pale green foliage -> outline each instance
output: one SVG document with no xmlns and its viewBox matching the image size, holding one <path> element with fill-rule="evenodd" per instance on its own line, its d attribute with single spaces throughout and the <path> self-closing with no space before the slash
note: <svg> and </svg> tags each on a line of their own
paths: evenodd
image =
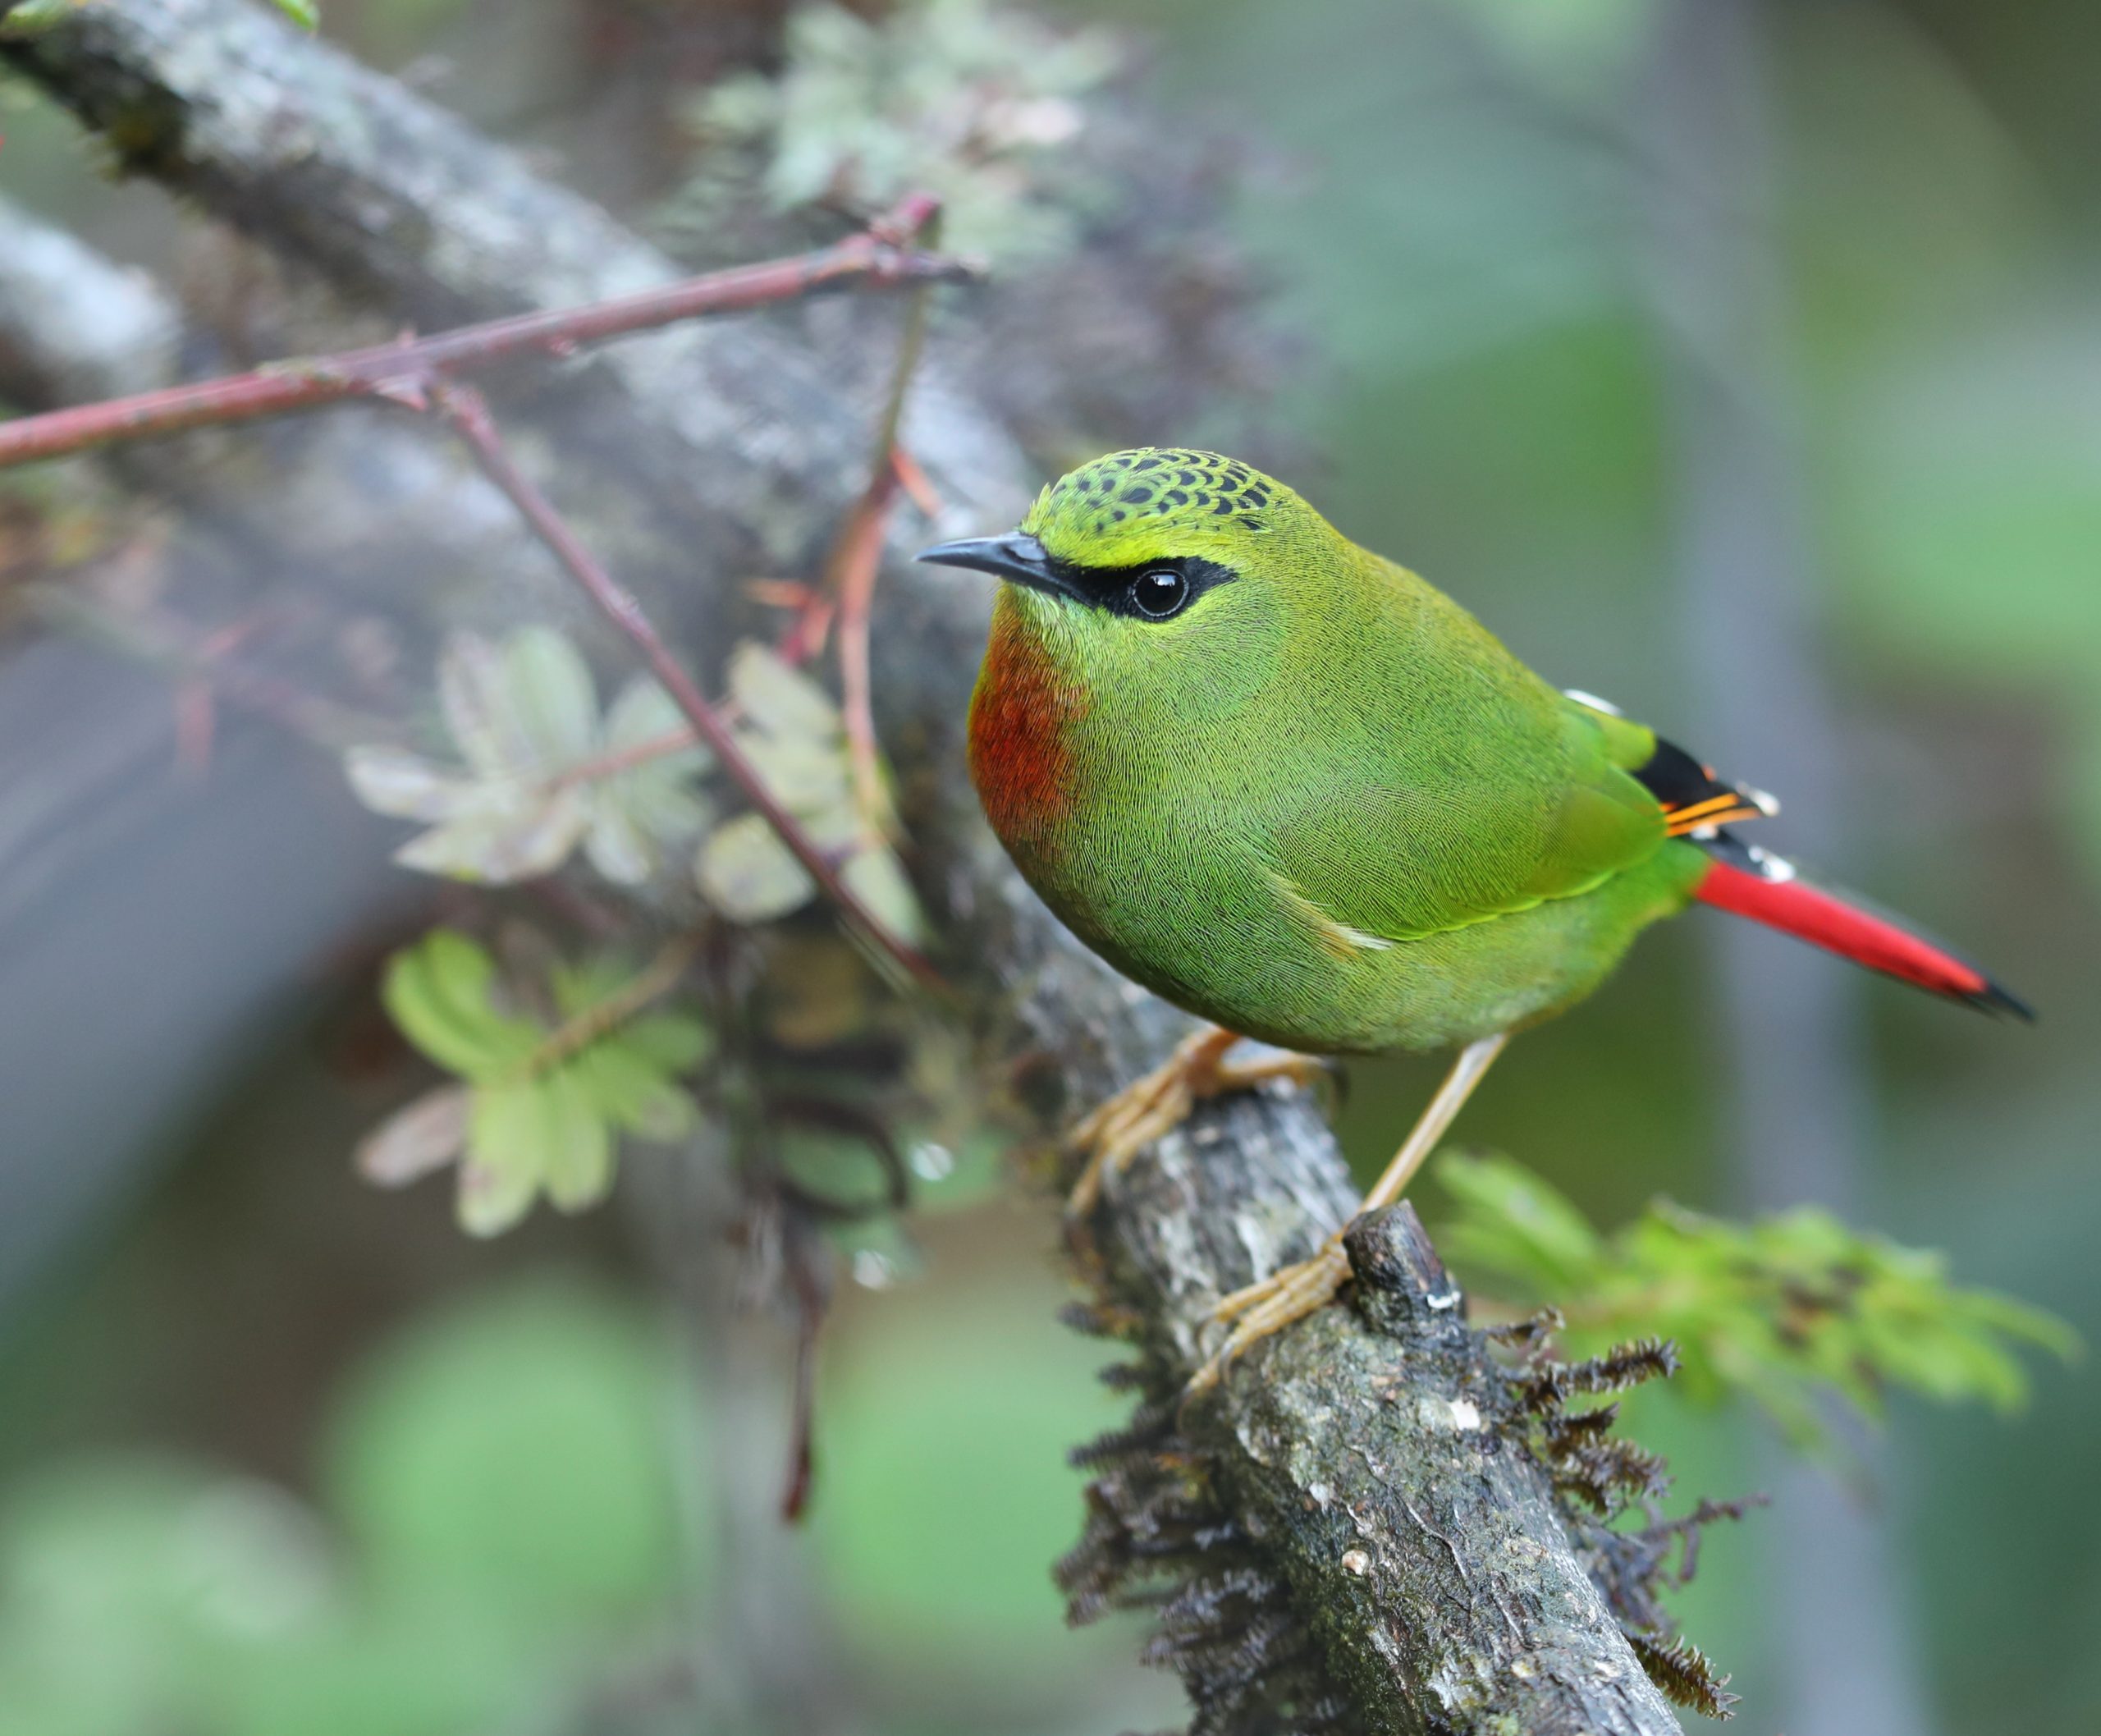
<svg viewBox="0 0 2101 1736">
<path fill-rule="evenodd" d="M 691 1127 L 696 1113 L 691 1097 L 675 1081 L 707 1053 L 709 1034 L 695 1019 L 663 1010 L 608 1017 L 633 979 L 618 964 L 602 960 L 553 968 L 546 987 L 559 1023 L 550 1024 L 510 1010 L 500 992 L 495 960 L 479 944 L 458 932 L 440 928 L 391 960 L 382 994 L 392 1019 L 417 1049 L 462 1081 L 423 1095 L 382 1125 L 359 1147 L 360 1171 L 378 1184 L 398 1186 L 459 1159 L 458 1214 L 462 1226 L 474 1234 L 494 1234 L 517 1223 L 542 1191 L 558 1209 L 573 1212 L 597 1202 L 611 1186 L 616 1139 L 624 1133 L 662 1142 L 678 1138 Z"/>
<path fill-rule="evenodd" d="M 1638 1335 L 1675 1339 L 1684 1357 L 1684 1389 L 1711 1397 L 1737 1393 L 1758 1404 L 1799 1444 L 1826 1445 L 1818 1395 L 1833 1390 L 1867 1416 L 1879 1413 L 1884 1389 L 1900 1386 L 1943 1402 L 1980 1399 L 2004 1410 L 2024 1400 L 2028 1382 L 2016 1350 L 2025 1344 L 2069 1356 L 2077 1346 L 2071 1330 L 2053 1317 L 2002 1295 L 1950 1283 L 1943 1256 L 1851 1230 L 1822 1210 L 1805 1207 L 1742 1225 L 1704 1216 L 1660 1200 L 1614 1235 L 1603 1235 L 1554 1188 L 1506 1157 L 1444 1158 L 1437 1172 L 1460 1208 L 1437 1239 L 1466 1279 L 1509 1303 L 1553 1305 L 1567 1317 L 1570 1338 L 1581 1349 Z"/>
<path fill-rule="evenodd" d="M 711 829 L 716 809 L 698 781 L 714 764 L 661 686 L 647 676 L 631 679 L 601 717 L 591 671 L 577 648 L 556 629 L 534 625 L 496 642 L 470 633 L 452 636 L 440 657 L 437 697 L 454 759 L 447 763 L 390 744 L 353 746 L 343 757 L 346 774 L 360 801 L 377 812 L 427 824 L 395 853 L 405 868 L 487 884 L 510 884 L 556 872 L 580 848 L 593 868 L 617 886 L 641 885 L 698 839 L 694 878 L 715 909 L 739 923 L 767 922 L 799 909 L 815 895 L 815 884 L 762 815 L 741 813 Z M 841 859 L 841 878 L 895 934 L 916 941 L 925 924 L 896 856 L 857 804 L 840 709 L 818 683 L 754 641 L 734 651 L 727 676 L 738 747 L 817 847 Z"/>
<path fill-rule="evenodd" d="M 772 792 L 822 850 L 845 854 L 840 877 L 893 932 L 911 943 L 919 940 L 925 925 L 898 859 L 857 808 L 844 724 L 839 708 L 819 684 L 757 642 L 745 641 L 734 651 L 729 671 L 729 694 L 739 717 L 735 730 L 739 747 Z M 785 915 L 809 902 L 817 889 L 762 816 L 748 813 L 721 826 L 703 842 L 696 860 L 697 882 L 712 904 L 732 920 L 753 923 Z"/>
<path fill-rule="evenodd" d="M 776 210 L 822 204 L 870 214 L 913 190 L 933 192 L 944 200 L 946 241 L 956 250 L 1011 257 L 1053 251 L 1069 242 L 1071 225 L 1055 176 L 1055 153 L 1082 131 L 1086 117 L 1078 99 L 1111 73 L 1117 56 L 1102 33 L 1053 31 L 1023 14 L 973 0 L 909 0 L 877 23 L 822 0 L 796 11 L 788 26 L 785 66 L 777 80 L 747 73 L 723 80 L 694 103 L 691 118 L 701 150 L 702 172 L 672 215 L 674 222 L 704 227 L 723 202 L 740 192 L 730 147 L 758 158 L 758 192 Z"/>
<path fill-rule="evenodd" d="M 345 753 L 345 769 L 359 799 L 377 812 L 429 823 L 396 854 L 401 865 L 452 877 L 499 884 L 533 878 L 558 868 L 580 844 L 597 871 L 619 885 L 639 884 L 657 870 L 663 848 L 698 836 L 712 812 L 692 783 L 711 757 L 687 738 L 684 721 L 660 685 L 644 676 L 629 681 L 602 718 L 590 671 L 575 647 L 555 629 L 529 625 L 497 643 L 468 633 L 453 636 L 441 657 L 437 688 L 446 728 L 459 762 L 447 765 L 395 747 L 355 746 Z M 670 744 L 676 749 L 644 754 L 652 744 Z"/>
</svg>

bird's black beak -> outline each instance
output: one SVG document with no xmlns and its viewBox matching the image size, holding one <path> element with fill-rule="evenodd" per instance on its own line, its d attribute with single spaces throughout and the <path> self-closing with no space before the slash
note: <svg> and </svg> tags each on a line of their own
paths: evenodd
<svg viewBox="0 0 2101 1736">
<path fill-rule="evenodd" d="M 1037 538 L 1019 531 L 999 536 L 951 541 L 923 551 L 916 558 L 921 561 L 977 570 L 1055 595 L 1072 595 L 1072 587 L 1056 570 L 1050 557 Z"/>
</svg>

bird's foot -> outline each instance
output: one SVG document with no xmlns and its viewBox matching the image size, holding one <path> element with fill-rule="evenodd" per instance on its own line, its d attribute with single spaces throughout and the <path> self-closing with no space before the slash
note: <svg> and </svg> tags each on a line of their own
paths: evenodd
<svg viewBox="0 0 2101 1736">
<path fill-rule="evenodd" d="M 1086 1153 L 1087 1161 L 1067 1200 L 1067 1216 L 1082 1218 L 1092 1212 L 1108 1175 L 1119 1172 L 1147 1146 L 1182 1123 L 1198 1101 L 1283 1078 L 1308 1085 L 1326 1077 L 1325 1064 L 1310 1056 L 1275 1053 L 1240 1062 L 1228 1062 L 1224 1056 L 1240 1038 L 1233 1033 L 1215 1026 L 1183 1040 L 1167 1062 L 1110 1097 L 1078 1123 L 1066 1137 L 1069 1149 Z"/>
<path fill-rule="evenodd" d="M 1268 1277 L 1224 1297 L 1211 1312 L 1213 1321 L 1233 1323 L 1230 1333 L 1194 1374 L 1185 1388 L 1185 1401 L 1216 1386 L 1228 1365 L 1252 1344 L 1316 1311 L 1333 1299 L 1352 1271 L 1340 1233 L 1329 1238 L 1309 1259 L 1279 1270 Z"/>
</svg>

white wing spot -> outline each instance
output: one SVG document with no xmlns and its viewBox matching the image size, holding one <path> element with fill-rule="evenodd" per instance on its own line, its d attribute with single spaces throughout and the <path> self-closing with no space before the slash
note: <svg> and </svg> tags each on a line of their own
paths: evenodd
<svg viewBox="0 0 2101 1736">
<path fill-rule="evenodd" d="M 1390 939 L 1370 934 L 1339 920 L 1284 876 L 1271 870 L 1266 874 L 1284 907 L 1302 924 L 1316 943 L 1334 957 L 1347 961 L 1359 953 L 1390 950 L 1396 943 Z"/>
</svg>

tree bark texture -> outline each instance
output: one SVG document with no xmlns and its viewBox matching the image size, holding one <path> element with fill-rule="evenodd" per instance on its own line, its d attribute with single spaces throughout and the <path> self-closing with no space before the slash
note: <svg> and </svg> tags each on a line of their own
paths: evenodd
<svg viewBox="0 0 2101 1736">
<path fill-rule="evenodd" d="M 1220 1295 L 1307 1252 L 1349 1213 L 1353 1192 L 1334 1143 L 1308 1096 L 1265 1091 L 1207 1104 L 1111 1184 L 1079 1259 L 1095 1292 L 1082 1324 L 1136 1347 L 1120 1381 L 1142 1394 L 1134 1427 L 1085 1450 L 1096 1468 L 1087 1539 L 1062 1569 L 1078 1616 L 1121 1602 L 1159 1606 L 1153 1655 L 1183 1674 L 1201 1729 L 1659 1736 L 1678 1727 L 1599 1587 L 1595 1541 L 1572 1541 L 1516 1383 L 1465 1323 L 1462 1301 L 1405 1205 L 1354 1228 L 1355 1304 L 1330 1308 L 1250 1355 L 1218 1391 L 1177 1416 L 1173 1397 L 1199 1358 L 1204 1315 Z M 240 0 L 99 0 L 59 28 L 3 50 L 139 171 L 158 178 L 391 321 L 430 325 L 587 301 L 671 279 L 673 264 L 608 216 L 416 96 Z M 524 367 L 506 382 L 501 413 L 536 437 L 550 486 L 607 557 L 703 662 L 720 654 L 739 577 L 810 559 L 863 479 L 873 397 L 834 365 L 821 318 L 799 314 L 717 321 L 622 345 L 587 361 Z M 914 828 L 919 874 L 944 922 L 943 964 L 1023 1070 L 1047 1127 L 1162 1059 L 1189 1024 L 1086 953 L 1020 882 L 977 818 L 960 762 L 960 724 L 984 633 L 986 600 L 976 578 L 892 558 L 877 604 L 875 634 L 881 722 Z M 1015 520 L 1028 468 L 1009 437 L 935 357 L 916 388 L 905 437 L 948 506 L 941 534 L 984 531 Z M 288 568 L 302 559 L 297 520 L 249 525 Z M 383 515 L 365 518 L 372 562 L 413 539 Z M 894 557 L 924 534 L 895 531 Z"/>
</svg>

